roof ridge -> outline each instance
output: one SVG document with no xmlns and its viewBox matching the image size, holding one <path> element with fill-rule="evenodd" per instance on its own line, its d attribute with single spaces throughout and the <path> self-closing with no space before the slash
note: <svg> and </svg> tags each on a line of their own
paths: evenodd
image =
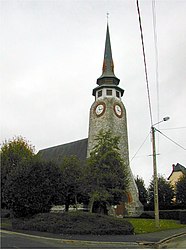
<svg viewBox="0 0 186 250">
<path fill-rule="evenodd" d="M 84 140 L 88 140 L 88 138 L 83 138 L 85 139 L 81 139 L 74 141 L 69 142 L 62 144 L 60 144 L 46 148 L 40 149 L 39 152 L 42 151 L 49 149 L 53 149 L 58 147 L 63 146 L 70 144 L 76 143 Z"/>
</svg>

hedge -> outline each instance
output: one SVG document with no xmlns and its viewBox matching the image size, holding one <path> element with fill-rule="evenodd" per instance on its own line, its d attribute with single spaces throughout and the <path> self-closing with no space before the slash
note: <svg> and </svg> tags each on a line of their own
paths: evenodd
<svg viewBox="0 0 186 250">
<path fill-rule="evenodd" d="M 10 210 L 6 209 L 2 209 L 0 210 L 1 212 L 1 218 L 8 218 L 12 215 L 11 214 Z"/>
<path fill-rule="evenodd" d="M 129 235 L 134 233 L 134 228 L 130 222 L 120 219 L 109 216 L 97 214 L 93 214 L 86 212 L 68 212 L 56 214 L 54 213 L 45 213 L 36 215 L 29 219 L 28 218 L 20 219 L 14 219 L 12 225 L 14 229 L 19 229 L 26 230 L 47 232 L 61 234 L 83 234 L 106 235 Z"/>
<path fill-rule="evenodd" d="M 186 211 L 180 211 L 180 223 L 182 224 L 186 224 Z"/>
<path fill-rule="evenodd" d="M 183 214 L 183 216 L 185 215 L 186 211 L 186 210 L 160 210 L 159 213 L 159 218 L 161 219 L 165 219 L 180 220 L 180 214 L 184 213 Z M 151 219 L 155 217 L 154 215 L 154 211 L 146 211 L 142 213 L 140 217 L 141 218 Z"/>
</svg>

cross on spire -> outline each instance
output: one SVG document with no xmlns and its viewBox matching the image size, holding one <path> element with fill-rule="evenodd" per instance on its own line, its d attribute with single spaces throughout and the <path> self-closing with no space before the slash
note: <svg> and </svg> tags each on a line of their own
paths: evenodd
<svg viewBox="0 0 186 250">
<path fill-rule="evenodd" d="M 107 17 L 107 22 L 108 24 L 109 16 L 109 12 L 106 13 Z"/>
</svg>

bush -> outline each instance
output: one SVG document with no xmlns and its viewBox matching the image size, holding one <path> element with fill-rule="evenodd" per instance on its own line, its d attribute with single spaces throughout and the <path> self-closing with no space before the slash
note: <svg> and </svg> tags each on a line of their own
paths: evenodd
<svg viewBox="0 0 186 250">
<path fill-rule="evenodd" d="M 185 213 L 186 211 L 184 210 L 160 210 L 159 213 L 159 218 L 162 219 L 175 220 L 179 220 L 180 218 L 180 213 Z M 147 211 L 143 213 L 142 213 L 140 217 L 140 218 L 144 218 L 149 219 L 156 217 L 154 215 L 154 211 Z"/>
<path fill-rule="evenodd" d="M 26 141 L 23 137 L 19 136 L 21 137 L 15 137 L 11 140 L 6 141 L 2 143 L 2 145 L 0 149 L 0 156 L 1 162 L 0 166 L 1 170 L 1 208 L 7 208 L 7 206 L 6 202 L 3 198 L 3 194 L 5 189 L 5 185 L 8 178 L 12 171 L 13 171 L 21 166 L 25 162 L 34 158 L 35 158 L 34 149 L 35 148 Z"/>
<path fill-rule="evenodd" d="M 180 211 L 180 223 L 182 224 L 186 224 L 186 211 Z"/>
<path fill-rule="evenodd" d="M 55 200 L 57 196 L 59 197 L 59 185 L 58 179 L 60 176 L 60 171 L 58 167 L 53 164 L 49 163 L 44 163 L 37 160 L 28 162 L 20 168 L 19 168 L 14 171 L 12 171 L 7 180 L 5 185 L 5 189 L 3 193 L 3 197 L 9 209 L 11 209 L 12 213 L 14 217 L 21 217 L 30 216 L 38 213 L 51 211 L 50 210 L 53 204 L 55 204 Z"/>
<path fill-rule="evenodd" d="M 162 210 L 164 211 L 160 211 L 159 214 L 160 219 L 166 219 L 179 220 L 179 216 L 180 210 Z"/>
<path fill-rule="evenodd" d="M 133 234 L 134 229 L 131 223 L 122 219 L 111 217 L 104 215 L 85 212 L 71 212 L 67 213 L 57 214 L 49 213 L 39 214 L 29 219 L 15 219 L 12 224 L 14 229 L 31 230 L 46 232 L 62 234 L 89 234 L 100 235 L 113 234 L 115 235 L 120 234 L 126 235 Z"/>
<path fill-rule="evenodd" d="M 5 209 L 1 209 L 1 218 L 10 218 L 11 213 L 10 210 Z"/>
<path fill-rule="evenodd" d="M 140 215 L 140 219 L 141 218 L 151 219 L 154 218 L 154 211 L 153 213 L 149 212 L 144 212 Z"/>
</svg>

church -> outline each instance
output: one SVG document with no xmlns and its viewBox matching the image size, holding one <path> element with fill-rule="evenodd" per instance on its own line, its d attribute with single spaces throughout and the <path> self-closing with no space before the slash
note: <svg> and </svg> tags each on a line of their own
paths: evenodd
<svg viewBox="0 0 186 250">
<path fill-rule="evenodd" d="M 110 130 L 115 136 L 119 136 L 120 140 L 119 145 L 119 150 L 125 164 L 125 170 L 128 174 L 129 178 L 129 183 L 126 196 L 128 201 L 120 204 L 116 207 L 115 211 L 117 215 L 134 216 L 138 216 L 143 212 L 143 207 L 139 199 L 138 191 L 130 166 L 129 160 L 128 137 L 127 126 L 126 109 L 121 99 L 124 93 L 123 89 L 119 87 L 120 80 L 114 75 L 114 66 L 110 39 L 109 26 L 107 22 L 105 46 L 102 74 L 97 80 L 97 84 L 98 86 L 93 89 L 92 94 L 95 98 L 95 100 L 90 109 L 89 122 L 89 131 L 88 138 L 41 150 L 37 153 L 45 160 L 51 160 L 57 163 L 61 163 L 65 157 L 68 157 L 74 155 L 81 161 L 85 161 L 89 156 L 96 143 L 95 138 L 101 129 L 106 131 Z"/>
</svg>

